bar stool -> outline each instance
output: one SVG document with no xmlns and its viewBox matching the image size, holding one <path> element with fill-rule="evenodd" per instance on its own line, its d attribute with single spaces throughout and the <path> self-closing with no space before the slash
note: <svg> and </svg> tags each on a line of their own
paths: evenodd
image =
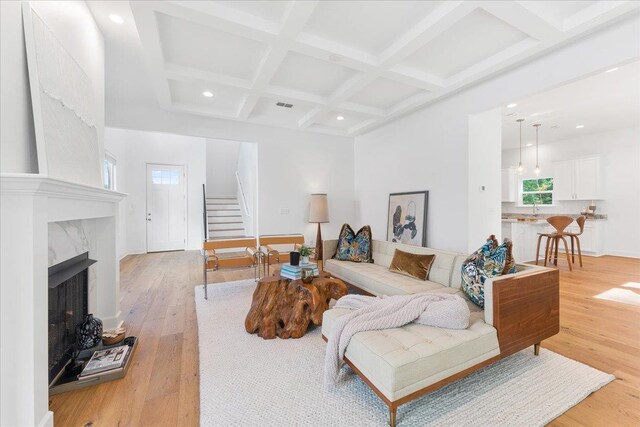
<svg viewBox="0 0 640 427">
<path fill-rule="evenodd" d="M 581 249 L 579 236 L 583 233 L 586 220 L 586 216 L 581 216 L 576 219 L 576 223 L 578 224 L 579 228 L 579 233 L 572 233 L 568 232 L 564 235 L 571 237 L 571 254 L 572 262 L 575 263 L 574 244 L 574 239 L 575 239 L 578 252 L 580 267 L 584 266 L 583 265 L 581 253 Z"/>
<path fill-rule="evenodd" d="M 563 233 L 567 226 L 573 222 L 573 218 L 568 216 L 554 216 L 547 218 L 547 222 L 557 230 L 552 233 L 538 233 L 539 237 L 538 237 L 536 253 L 536 265 L 538 264 L 540 244 L 543 237 L 547 238 L 545 249 L 544 267 L 547 265 L 547 260 L 549 259 L 555 248 L 554 261 L 554 265 L 557 265 L 559 241 L 562 240 L 564 244 L 569 270 L 572 271 L 572 263 L 569 254 L 568 246 L 565 237 L 567 234 Z"/>
</svg>

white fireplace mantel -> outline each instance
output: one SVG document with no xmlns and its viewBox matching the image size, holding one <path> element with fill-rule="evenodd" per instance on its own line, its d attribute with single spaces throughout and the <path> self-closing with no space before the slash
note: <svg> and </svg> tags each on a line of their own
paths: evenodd
<svg viewBox="0 0 640 427">
<path fill-rule="evenodd" d="M 34 174 L 0 174 L 0 379 L 0 425 L 25 426 L 53 426 L 53 415 L 48 408 L 48 224 L 53 222 L 90 219 L 96 221 L 96 253 L 91 255 L 99 261 L 96 265 L 96 287 L 92 312 L 103 320 L 105 328 L 116 327 L 120 323 L 119 298 L 119 266 L 117 254 L 118 204 L 126 194 Z"/>
</svg>

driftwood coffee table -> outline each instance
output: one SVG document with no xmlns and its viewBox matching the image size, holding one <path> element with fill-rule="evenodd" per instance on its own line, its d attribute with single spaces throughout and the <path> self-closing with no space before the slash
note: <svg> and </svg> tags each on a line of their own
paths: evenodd
<svg viewBox="0 0 640 427">
<path fill-rule="evenodd" d="M 321 326 L 323 314 L 329 307 L 329 303 L 332 298 L 337 300 L 348 293 L 346 284 L 341 280 L 330 277 L 328 273 L 321 272 L 319 277 L 315 277 L 311 284 L 305 284 L 300 280 L 292 280 L 281 277 L 277 270 L 274 275 L 260 279 L 254 292 L 251 307 L 245 321 L 245 328 L 248 333 L 256 333 L 264 339 L 272 339 L 277 336 L 284 339 L 302 337 L 306 332 L 310 323 Z"/>
</svg>

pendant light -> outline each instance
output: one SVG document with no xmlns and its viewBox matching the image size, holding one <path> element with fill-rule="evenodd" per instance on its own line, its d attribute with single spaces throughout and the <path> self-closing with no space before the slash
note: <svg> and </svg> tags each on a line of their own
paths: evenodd
<svg viewBox="0 0 640 427">
<path fill-rule="evenodd" d="M 525 120 L 522 118 L 516 120 L 519 124 L 519 163 L 517 169 L 517 171 L 519 175 L 523 174 L 524 170 L 524 168 L 522 162 L 522 122 Z"/>
<path fill-rule="evenodd" d="M 534 171 L 535 175 L 538 176 L 540 172 L 538 157 L 538 146 L 539 142 L 538 139 L 539 127 L 542 125 L 539 123 L 533 125 L 536 129 L 536 165 Z"/>
</svg>

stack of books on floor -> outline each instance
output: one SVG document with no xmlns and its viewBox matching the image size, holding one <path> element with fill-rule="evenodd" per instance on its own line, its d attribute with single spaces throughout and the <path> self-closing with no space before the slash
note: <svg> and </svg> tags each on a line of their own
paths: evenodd
<svg viewBox="0 0 640 427">
<path fill-rule="evenodd" d="M 91 358 L 87 363 L 78 378 L 80 378 L 121 368 L 124 364 L 131 347 L 128 345 L 122 345 L 120 346 L 111 348 L 104 350 L 99 350 L 94 352 Z"/>
<path fill-rule="evenodd" d="M 312 268 L 314 273 L 314 277 L 319 275 L 318 265 L 314 263 L 302 264 L 297 266 L 293 266 L 287 263 L 282 265 L 280 275 L 283 277 L 294 280 L 299 280 L 302 276 L 302 268 Z"/>
</svg>

